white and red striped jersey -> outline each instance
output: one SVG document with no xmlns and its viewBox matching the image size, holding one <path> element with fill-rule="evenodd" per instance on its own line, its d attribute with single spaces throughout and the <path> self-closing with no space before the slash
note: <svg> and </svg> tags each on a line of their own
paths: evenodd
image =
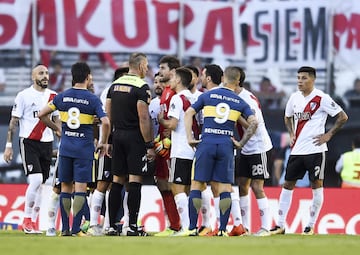
<svg viewBox="0 0 360 255">
<path fill-rule="evenodd" d="M 53 131 L 49 128 L 38 118 L 38 114 L 42 108 L 48 104 L 52 100 L 56 94 L 54 90 L 47 89 L 43 92 L 38 91 L 32 86 L 25 89 L 18 93 L 15 99 L 15 103 L 12 110 L 12 117 L 19 117 L 19 137 L 26 138 L 38 141 L 45 142 L 50 142 L 54 139 L 53 135 Z M 52 116 L 58 116 L 59 114 L 56 110 Z"/>
<path fill-rule="evenodd" d="M 244 146 L 241 151 L 241 153 L 247 155 L 258 154 L 266 152 L 270 150 L 273 146 L 269 135 L 267 131 L 262 112 L 260 103 L 258 99 L 249 91 L 243 88 L 241 92 L 239 93 L 239 97 L 243 99 L 247 103 L 248 103 L 250 107 L 253 111 L 258 121 L 258 125 L 257 129 L 255 133 L 248 141 Z"/>
<path fill-rule="evenodd" d="M 325 133 L 325 126 L 328 114 L 333 117 L 343 110 L 328 94 L 327 94 L 318 89 L 315 88 L 308 96 L 304 97 L 300 91 L 293 93 L 288 100 L 285 111 L 285 117 L 294 117 L 294 127 L 296 139 L 291 151 L 291 155 L 305 155 L 324 152 L 328 150 L 326 142 L 320 146 L 314 145 L 314 137 Z"/>
<path fill-rule="evenodd" d="M 173 158 L 190 159 L 191 161 L 194 157 L 194 151 L 190 145 L 188 144 L 186 135 L 184 118 L 185 112 L 190 105 L 192 103 L 186 98 L 192 94 L 187 88 L 174 95 L 171 99 L 169 106 L 168 117 L 177 118 L 178 122 L 176 129 L 171 132 L 172 147 L 171 148 L 170 157 Z"/>
</svg>

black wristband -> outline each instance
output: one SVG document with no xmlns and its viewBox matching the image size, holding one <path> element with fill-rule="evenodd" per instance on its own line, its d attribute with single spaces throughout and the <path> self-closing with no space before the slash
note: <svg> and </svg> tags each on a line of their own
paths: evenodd
<svg viewBox="0 0 360 255">
<path fill-rule="evenodd" d="M 148 142 L 145 142 L 145 145 L 146 149 L 152 149 L 154 146 L 154 142 L 152 141 Z"/>
</svg>

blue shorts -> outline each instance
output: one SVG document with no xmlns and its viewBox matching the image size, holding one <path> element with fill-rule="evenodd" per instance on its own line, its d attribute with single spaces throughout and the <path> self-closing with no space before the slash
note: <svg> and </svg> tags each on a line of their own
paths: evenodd
<svg viewBox="0 0 360 255">
<path fill-rule="evenodd" d="M 192 179 L 197 181 L 204 182 L 214 181 L 224 183 L 234 183 L 234 149 L 232 143 L 226 144 L 211 144 L 201 142 L 197 147 L 195 154 L 192 172 Z"/>
<path fill-rule="evenodd" d="M 63 156 L 59 156 L 59 162 L 58 169 L 59 181 L 62 182 L 67 182 L 67 183 L 71 182 L 88 183 L 92 182 L 92 176 L 93 160 L 91 159 L 82 159 L 74 158 Z"/>
</svg>

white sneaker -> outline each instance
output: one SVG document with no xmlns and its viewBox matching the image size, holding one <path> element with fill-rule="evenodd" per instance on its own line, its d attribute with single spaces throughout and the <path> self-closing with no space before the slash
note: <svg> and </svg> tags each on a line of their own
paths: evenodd
<svg viewBox="0 0 360 255">
<path fill-rule="evenodd" d="M 46 232 L 46 236 L 52 237 L 56 236 L 56 229 L 54 228 L 49 228 Z"/>
<path fill-rule="evenodd" d="M 102 228 L 100 225 L 92 225 L 94 226 L 90 226 L 88 229 L 87 234 L 91 236 L 101 236 L 103 235 Z"/>
<path fill-rule="evenodd" d="M 270 231 L 267 230 L 263 228 L 262 227 L 259 231 L 254 234 L 254 236 L 262 237 L 266 236 L 270 236 L 271 235 Z"/>
<path fill-rule="evenodd" d="M 198 235 L 197 230 L 196 228 L 192 230 L 187 229 L 189 228 L 183 229 L 183 228 L 173 234 L 172 236 L 177 237 L 193 236 L 194 236 Z"/>
</svg>

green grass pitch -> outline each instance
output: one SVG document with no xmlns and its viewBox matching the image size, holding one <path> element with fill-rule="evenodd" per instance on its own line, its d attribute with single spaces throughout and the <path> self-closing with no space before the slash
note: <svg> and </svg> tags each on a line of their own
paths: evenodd
<svg viewBox="0 0 360 255">
<path fill-rule="evenodd" d="M 155 237 L 151 236 L 145 237 L 109 237 L 105 236 L 97 237 L 47 237 L 45 235 L 27 235 L 20 231 L 12 231 L 0 230 L 0 250 L 2 255 L 63 255 L 72 254 L 77 255 L 104 254 L 109 255 L 114 254 L 129 255 L 133 254 L 140 255 L 190 255 L 194 254 L 205 255 L 230 255 L 234 254 L 239 255 L 257 255 L 261 254 L 272 255 L 295 255 L 299 254 L 304 255 L 328 255 L 332 254 L 341 255 L 359 254 L 360 250 L 360 236 L 344 235 L 324 235 L 304 236 L 292 234 L 264 237 L 242 236 L 244 237 Z"/>
</svg>

